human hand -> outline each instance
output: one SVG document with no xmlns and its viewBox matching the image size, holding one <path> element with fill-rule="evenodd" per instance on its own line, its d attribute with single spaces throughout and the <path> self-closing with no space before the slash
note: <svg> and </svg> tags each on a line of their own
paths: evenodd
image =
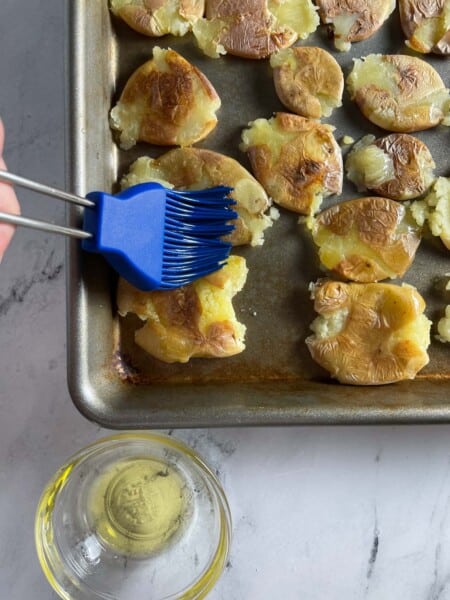
<svg viewBox="0 0 450 600">
<path fill-rule="evenodd" d="M 1 211 L 13 214 L 20 214 L 20 207 L 13 187 L 9 184 L 0 182 L 0 211 Z M 13 236 L 15 229 L 16 228 L 12 225 L 4 223 L 0 223 L 0 261 Z M 3 123 L 0 118 L 0 169 L 6 169 L 6 166 L 2 157 L 4 142 L 4 128 Z"/>
</svg>

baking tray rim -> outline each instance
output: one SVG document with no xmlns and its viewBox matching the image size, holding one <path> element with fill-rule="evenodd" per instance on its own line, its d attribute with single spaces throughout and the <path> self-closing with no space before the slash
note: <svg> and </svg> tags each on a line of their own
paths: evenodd
<svg viewBox="0 0 450 600">
<path fill-rule="evenodd" d="M 116 429 L 246 426 L 303 425 L 429 424 L 450 422 L 450 402 L 446 402 L 446 389 L 436 389 L 431 404 L 427 406 L 429 391 L 424 389 L 419 394 L 419 385 L 410 396 L 416 403 L 408 402 L 400 404 L 337 404 L 331 400 L 336 394 L 331 392 L 330 403 L 320 404 L 315 402 L 313 385 L 306 394 L 287 392 L 283 395 L 283 412 L 276 405 L 264 406 L 257 402 L 261 396 L 260 390 L 255 396 L 251 383 L 239 384 L 239 395 L 247 394 L 255 398 L 253 403 L 244 406 L 238 403 L 222 413 L 214 406 L 184 406 L 164 411 L 140 409 L 132 402 L 127 406 L 128 412 L 118 409 L 115 413 L 110 410 L 115 401 L 101 395 L 90 380 L 86 354 L 87 334 L 82 325 L 83 313 L 87 305 L 86 292 L 80 267 L 80 247 L 75 241 L 68 241 L 66 246 L 67 270 L 66 279 L 67 301 L 67 371 L 69 391 L 75 406 L 83 416 L 105 428 Z M 66 139 L 67 189 L 83 194 L 86 177 L 86 153 L 87 133 L 80 124 L 84 122 L 86 106 L 85 97 L 85 35 L 83 24 L 85 0 L 72 0 L 66 7 L 66 29 L 69 33 L 66 44 L 67 76 L 66 112 L 68 119 L 66 126 Z M 396 394 L 398 384 L 382 386 L 386 396 Z M 184 386 L 172 385 L 166 391 L 172 396 L 184 391 Z M 216 384 L 208 387 L 223 392 L 223 384 Z M 74 221 L 73 209 L 68 209 L 68 221 Z M 232 384 L 230 392 L 235 393 L 238 384 Z M 339 395 L 343 395 L 346 386 L 342 386 Z M 359 388 L 361 395 L 368 388 Z M 439 385 L 438 381 L 429 384 Z M 291 400 L 291 406 L 285 406 Z M 424 406 L 419 405 L 423 399 Z"/>
</svg>

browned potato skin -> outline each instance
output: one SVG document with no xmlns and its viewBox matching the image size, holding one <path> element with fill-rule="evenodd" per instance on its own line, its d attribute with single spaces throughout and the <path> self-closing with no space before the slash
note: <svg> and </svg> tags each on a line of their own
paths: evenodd
<svg viewBox="0 0 450 600">
<path fill-rule="evenodd" d="M 381 149 L 392 158 L 394 166 L 395 178 L 371 190 L 382 196 L 396 200 L 402 201 L 417 198 L 427 191 L 426 187 L 420 173 L 420 166 L 418 162 L 418 157 L 421 152 L 428 153 L 430 160 L 433 160 L 427 147 L 421 140 L 408 134 L 395 133 L 376 140 L 372 143 Z"/>
<path fill-rule="evenodd" d="M 267 2 L 263 0 L 206 0 L 206 18 L 210 20 L 219 19 L 226 19 L 228 26 L 220 38 L 220 42 L 228 53 L 240 57 L 254 59 L 264 59 L 277 50 L 290 46 L 296 41 L 297 37 L 296 33 L 283 30 L 277 31 L 272 29 L 271 18 L 267 8 Z"/>
<path fill-rule="evenodd" d="M 361 245 L 357 254 L 350 254 L 342 257 L 341 261 L 334 266 L 333 271 L 336 275 L 349 280 L 359 282 L 375 282 L 390 277 L 390 271 L 401 277 L 409 268 L 413 260 L 421 239 L 419 226 L 400 233 L 396 230 L 404 217 L 405 207 L 388 198 L 372 197 L 366 197 L 339 203 L 321 212 L 316 219 L 316 228 L 344 238 L 354 230 Z M 368 254 L 363 254 L 365 245 L 386 267 Z"/>
<path fill-rule="evenodd" d="M 444 115 L 437 115 L 431 119 L 429 107 L 424 105 L 420 106 L 413 105 L 411 109 L 404 107 L 399 109 L 398 98 L 393 98 L 389 92 L 375 87 L 366 85 L 357 91 L 353 98 L 358 105 L 361 111 L 367 118 L 380 127 L 385 128 L 384 123 L 377 121 L 373 114 L 373 107 L 378 106 L 389 106 L 396 116 L 391 122 L 389 129 L 394 132 L 407 133 L 429 129 L 434 127 L 442 121 Z M 422 60 L 414 57 L 401 55 L 384 55 L 384 60 L 394 65 L 398 71 L 397 79 L 400 97 L 404 101 L 414 96 L 418 91 L 425 94 L 432 89 L 444 86 L 439 74 L 430 66 Z M 425 66 L 425 71 L 418 67 Z"/>
<path fill-rule="evenodd" d="M 184 126 L 196 102 L 193 80 L 197 79 L 212 102 L 219 98 L 217 92 L 204 74 L 175 51 L 168 49 L 165 59 L 168 67 L 168 71 L 159 71 L 153 60 L 148 61 L 133 73 L 126 84 L 121 96 L 120 102 L 132 104 L 141 98 L 146 98 L 146 114 L 140 126 L 139 140 L 157 145 L 179 145 L 179 131 Z M 193 139 L 190 143 L 203 139 L 217 125 L 217 118 L 205 124 L 201 137 Z"/>
<path fill-rule="evenodd" d="M 427 19 L 440 16 L 443 11 L 445 0 L 399 0 L 399 9 L 401 24 L 405 35 L 411 48 L 422 53 L 432 53 L 446 55 L 450 55 L 450 31 L 446 32 L 437 43 L 432 46 L 424 44 L 414 36 L 416 29 L 420 25 Z"/>
<path fill-rule="evenodd" d="M 385 6 L 388 0 L 314 0 L 319 10 L 319 16 L 324 24 L 332 22 L 333 18 L 340 15 L 351 13 L 359 15 L 345 40 L 349 42 L 356 42 L 364 40 L 368 38 L 378 30 L 384 22 L 385 18 Z"/>
<path fill-rule="evenodd" d="M 154 332 L 157 337 L 162 324 L 170 334 L 171 343 L 175 347 L 195 349 L 196 356 L 211 357 L 221 357 L 233 354 L 234 346 L 234 329 L 233 324 L 227 321 L 212 323 L 205 336 L 200 332 L 198 323 L 201 313 L 201 304 L 193 286 L 185 286 L 174 290 L 156 291 L 151 292 L 152 300 L 160 322 L 147 322 L 146 327 Z M 119 294 L 134 293 L 139 301 L 139 291 L 132 288 L 124 280 L 120 280 Z"/>
<path fill-rule="evenodd" d="M 184 363 L 195 357 L 216 358 L 232 356 L 241 352 L 245 349 L 244 341 L 245 327 L 238 321 L 232 311 L 226 311 L 228 316 L 210 315 L 206 323 L 201 323 L 204 312 L 208 310 L 207 297 L 212 304 L 217 299 L 222 299 L 228 304 L 244 284 L 247 273 L 244 259 L 232 255 L 225 267 L 190 284 L 173 290 L 143 292 L 135 288 L 120 277 L 117 292 L 117 303 L 119 314 L 125 316 L 130 313 L 136 314 L 146 324 L 135 332 L 135 342 L 154 357 L 167 363 L 179 362 Z M 200 291 L 203 286 L 207 286 L 212 297 L 208 295 L 201 297 Z"/>
<path fill-rule="evenodd" d="M 421 316 L 425 308 L 425 301 L 414 288 L 396 286 L 392 284 L 375 283 L 363 284 L 324 280 L 316 286 L 314 297 L 314 309 L 320 316 L 344 309 L 349 311 L 344 328 L 336 335 L 329 338 L 321 339 L 311 336 L 306 339 L 306 343 L 314 360 L 341 383 L 355 385 L 376 385 L 392 383 L 406 379 L 412 379 L 430 361 L 426 350 L 411 339 L 401 337 L 395 342 L 396 332 L 407 326 L 414 326 L 414 321 Z"/>
<path fill-rule="evenodd" d="M 300 141 L 295 139 L 284 144 L 278 162 L 273 165 L 273 157 L 269 144 L 254 146 L 248 149 L 247 153 L 254 173 L 256 177 L 276 203 L 290 210 L 306 215 L 310 213 L 316 191 L 325 189 L 331 194 L 339 194 L 342 189 L 342 157 L 340 149 L 328 126 L 319 123 L 299 116 L 287 113 L 276 113 L 275 118 L 282 130 L 299 134 Z M 301 138 L 303 134 L 307 135 L 314 131 L 322 147 L 326 148 L 328 156 L 327 164 L 316 162 L 306 155 Z"/>
<path fill-rule="evenodd" d="M 141 0 L 133 4 L 126 5 L 117 11 L 117 16 L 127 23 L 127 25 L 139 33 L 152 37 L 160 37 L 166 33 L 158 30 L 153 17 L 154 13 L 166 3 L 166 0 Z M 180 0 L 180 5 L 179 14 L 188 20 L 202 17 L 205 3 L 204 0 Z"/>
<path fill-rule="evenodd" d="M 332 55 L 318 47 L 294 47 L 292 51 L 298 66 L 294 71 L 288 64 L 272 69 L 276 93 L 283 104 L 292 112 L 308 118 L 320 119 L 322 115 L 322 108 L 316 94 L 321 94 L 339 99 L 342 97 L 344 82 L 343 74 L 339 65 Z"/>
</svg>

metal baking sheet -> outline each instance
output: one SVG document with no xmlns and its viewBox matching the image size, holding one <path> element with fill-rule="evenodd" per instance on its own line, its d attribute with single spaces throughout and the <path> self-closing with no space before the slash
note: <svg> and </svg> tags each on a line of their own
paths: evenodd
<svg viewBox="0 0 450 600">
<path fill-rule="evenodd" d="M 148 428 L 241 425 L 450 422 L 450 379 L 449 346 L 433 341 L 430 348 L 430 363 L 414 380 L 386 386 L 355 387 L 336 384 L 312 361 L 304 343 L 314 316 L 307 285 L 321 276 L 316 253 L 294 214 L 281 210 L 281 217 L 267 233 L 264 247 L 235 250 L 246 258 L 250 271 L 245 289 L 234 299 L 238 318 L 247 325 L 247 349 L 240 355 L 226 359 L 195 359 L 184 365 L 165 365 L 149 357 L 133 343 L 133 329 L 139 324 L 131 318 L 118 320 L 115 308 L 115 278 L 101 258 L 81 253 L 76 241 L 68 248 L 68 380 L 74 403 L 86 417 L 110 428 Z M 216 87 L 222 101 L 217 128 L 199 146 L 233 156 L 249 169 L 247 159 L 238 149 L 242 129 L 254 118 L 267 117 L 283 108 L 275 94 L 268 60 L 254 61 L 228 56 L 215 60 L 202 56 L 190 34 L 182 38 L 165 37 L 154 40 L 135 33 L 110 15 L 107 0 L 72 0 L 69 11 L 70 51 L 70 81 L 68 99 L 71 188 L 80 195 L 94 189 L 114 190 L 119 178 L 139 155 L 158 156 L 169 149 L 140 144 L 128 152 L 118 151 L 108 125 L 108 113 L 130 74 L 151 56 L 153 46 L 171 47 L 200 68 Z M 435 322 L 442 312 L 445 301 L 437 286 L 441 277 L 450 270 L 449 254 L 438 244 L 425 239 L 404 281 L 416 286 L 427 300 L 427 315 Z M 354 45 L 349 53 L 336 53 L 324 27 L 303 44 L 320 46 L 332 52 L 347 75 L 355 58 L 374 52 L 407 53 L 396 12 L 372 39 Z M 338 140 L 345 134 L 357 139 L 366 133 L 385 134 L 365 120 L 346 96 L 343 107 L 326 121 L 335 125 Z M 449 129 L 442 127 L 418 134 L 430 147 L 440 175 L 450 175 Z M 427 57 L 449 85 L 450 65 L 447 58 Z M 358 196 L 353 188 L 346 184 L 341 200 Z M 72 208 L 68 219 L 75 223 L 81 216 Z M 332 197 L 323 206 L 340 200 Z"/>
</svg>

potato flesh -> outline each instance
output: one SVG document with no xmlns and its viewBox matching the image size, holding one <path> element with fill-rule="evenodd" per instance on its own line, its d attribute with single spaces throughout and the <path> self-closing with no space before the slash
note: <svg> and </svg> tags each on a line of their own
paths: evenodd
<svg viewBox="0 0 450 600">
<path fill-rule="evenodd" d="M 361 242 L 356 231 L 352 231 L 344 237 L 335 235 L 328 231 L 324 231 L 315 236 L 314 240 L 319 247 L 319 257 L 322 264 L 329 270 L 334 270 L 344 257 L 357 256 L 370 261 L 377 265 L 378 269 L 384 272 L 386 278 L 395 279 L 399 274 L 390 268 L 370 246 Z"/>
<path fill-rule="evenodd" d="M 341 99 L 318 93 L 317 98 L 320 104 L 321 108 L 322 116 L 327 117 L 331 116 L 333 109 L 342 105 Z"/>
<path fill-rule="evenodd" d="M 269 0 L 268 5 L 269 10 L 280 24 L 287 26 L 293 29 L 300 39 L 305 39 L 316 30 L 320 22 L 316 8 L 310 0 Z"/>
<path fill-rule="evenodd" d="M 351 43 L 347 39 L 348 36 L 353 26 L 358 18 L 358 14 L 354 13 L 348 13 L 335 16 L 332 21 L 334 28 L 334 42 L 335 46 L 339 51 L 344 52 L 349 51 L 351 47 Z"/>
<path fill-rule="evenodd" d="M 270 64 L 273 69 L 279 67 L 288 66 L 293 72 L 297 67 L 297 62 L 295 56 L 290 48 L 286 48 L 272 54 L 270 58 Z"/>
<path fill-rule="evenodd" d="M 395 346 L 405 340 L 408 340 L 418 347 L 426 348 L 429 345 L 431 322 L 426 316 L 422 314 L 417 317 L 415 321 L 406 323 L 403 327 L 399 328 L 391 338 L 388 347 L 390 351 L 394 350 Z"/>
<path fill-rule="evenodd" d="M 353 229 L 344 236 L 337 235 L 325 228 L 319 228 L 314 234 L 314 241 L 319 247 L 319 257 L 322 264 L 331 271 L 335 270 L 340 264 L 344 257 L 358 257 L 364 262 L 369 261 L 373 266 L 368 270 L 364 270 L 354 276 L 349 278 L 359 281 L 369 282 L 387 278 L 393 279 L 404 274 L 403 268 L 406 270 L 406 258 L 402 256 L 402 262 L 401 273 L 399 273 L 399 268 L 394 269 L 390 262 L 386 261 L 378 250 L 361 240 L 357 231 Z M 414 232 L 413 228 L 408 226 L 405 221 L 401 221 L 398 225 L 396 231 L 397 236 Z M 374 278 L 369 275 L 375 271 L 379 275 Z M 397 254 L 397 260 L 400 261 L 400 248 Z"/>
<path fill-rule="evenodd" d="M 247 274 L 247 270 L 245 264 L 245 260 L 240 257 L 232 257 L 228 262 L 228 270 L 226 287 L 222 288 L 212 284 L 209 278 L 202 278 L 197 281 L 196 290 L 202 307 L 202 311 L 199 322 L 199 329 L 202 334 L 206 336 L 207 330 L 211 323 L 216 322 L 227 321 L 234 322 L 238 339 L 243 339 L 245 332 L 245 326 L 237 321 L 235 312 L 231 300 L 234 295 L 244 287 Z"/>
<path fill-rule="evenodd" d="M 272 162 L 277 163 L 284 145 L 288 144 L 298 136 L 297 132 L 278 131 L 273 119 L 268 120 L 260 118 L 250 123 L 250 128 L 246 129 L 242 132 L 242 142 L 240 146 L 241 150 L 245 151 L 252 146 L 260 146 L 270 144 L 272 156 Z M 317 162 L 321 162 L 325 160 L 326 156 L 322 147 L 317 141 L 313 135 L 307 135 L 304 140 L 304 155 L 310 159 Z"/>
<path fill-rule="evenodd" d="M 166 180 L 167 174 L 164 169 L 160 169 L 157 162 L 145 157 L 140 157 L 132 164 L 127 174 L 121 179 L 121 188 L 126 189 L 132 186 L 151 181 L 157 182 L 170 189 L 174 187 L 173 184 Z"/>
<path fill-rule="evenodd" d="M 250 244 L 253 246 L 261 246 L 264 242 L 264 231 L 272 225 L 272 217 L 263 214 L 266 207 L 259 207 L 261 196 L 261 187 L 252 181 L 245 179 L 238 181 L 234 188 L 235 195 L 238 200 L 238 206 L 234 207 L 245 223 L 248 228 L 251 232 L 251 237 Z"/>
<path fill-rule="evenodd" d="M 380 55 L 368 55 L 364 60 L 360 59 L 354 60 L 354 67 L 346 81 L 353 96 L 357 90 L 365 86 L 371 85 L 380 89 L 385 90 L 394 95 L 398 94 L 398 89 L 394 82 L 395 82 L 396 69 L 393 65 L 382 60 Z"/>
<path fill-rule="evenodd" d="M 347 177 L 356 185 L 359 191 L 369 189 L 382 196 L 401 201 L 414 199 L 423 196 L 435 180 L 434 169 L 436 165 L 427 147 L 418 139 L 403 133 L 401 134 L 393 134 L 377 140 L 371 135 L 363 137 L 353 148 L 347 156 L 345 165 Z"/>
<path fill-rule="evenodd" d="M 174 310 L 168 299 L 173 297 L 173 292 L 140 292 L 122 280 L 120 281 L 117 300 L 119 314 L 123 316 L 129 313 L 137 314 L 146 324 L 134 334 L 136 343 L 152 356 L 164 362 L 171 363 L 176 362 L 185 363 L 194 357 L 203 357 L 207 358 L 231 356 L 241 352 L 245 349 L 244 339 L 246 330 L 245 326 L 237 321 L 231 298 L 244 286 L 248 271 L 244 259 L 237 256 L 230 256 L 227 264 L 221 270 L 200 279 L 188 286 L 191 292 L 191 301 L 195 298 L 196 310 L 192 311 L 188 305 L 184 314 L 182 310 Z"/>
<path fill-rule="evenodd" d="M 415 29 L 410 39 L 406 41 L 406 44 L 418 52 L 426 53 L 431 52 L 450 29 L 450 2 L 447 0 L 444 5 L 442 13 L 438 16 L 424 18 L 422 22 Z"/>
<path fill-rule="evenodd" d="M 433 236 L 440 237 L 445 246 L 450 250 L 450 178 L 439 177 L 434 184 L 430 193 L 422 200 L 414 202 L 411 206 L 411 211 L 417 223 L 421 226 L 427 222 Z"/>
<path fill-rule="evenodd" d="M 349 313 L 349 309 L 341 309 L 328 314 L 318 315 L 310 325 L 310 328 L 319 340 L 324 340 L 324 339 L 337 336 L 344 329 Z"/>
<path fill-rule="evenodd" d="M 349 154 L 346 161 L 347 178 L 356 185 L 359 191 L 366 189 L 373 189 L 393 179 L 395 175 L 394 164 L 392 158 L 381 149 L 371 143 L 375 140 L 374 136 L 365 136 L 361 141 L 356 144 L 354 148 Z"/>
<path fill-rule="evenodd" d="M 242 132 L 242 142 L 240 146 L 241 150 L 245 151 L 250 147 L 264 145 L 270 141 L 270 147 L 272 155 L 272 162 L 278 162 L 283 146 L 296 138 L 297 132 L 290 133 L 285 131 L 279 131 L 276 127 L 272 127 L 271 120 L 260 118 L 250 123 L 250 128 L 246 129 Z"/>
<path fill-rule="evenodd" d="M 226 50 L 220 42 L 221 33 L 226 29 L 227 25 L 226 21 L 221 19 L 208 20 L 204 19 L 199 19 L 193 26 L 193 33 L 199 47 L 205 55 L 211 58 L 218 58 L 222 55 L 226 54 Z"/>
<path fill-rule="evenodd" d="M 134 104 L 124 103 L 119 100 L 115 107 L 111 110 L 110 115 L 111 125 L 113 129 L 120 131 L 120 145 L 123 150 L 128 150 L 136 144 L 139 138 L 141 122 L 144 118 L 146 110 L 146 102 L 144 98 L 134 100 Z"/>
<path fill-rule="evenodd" d="M 438 340 L 444 343 L 450 343 L 450 305 L 447 305 L 445 309 L 445 315 L 438 321 L 437 326 L 438 335 L 436 336 Z"/>
</svg>

